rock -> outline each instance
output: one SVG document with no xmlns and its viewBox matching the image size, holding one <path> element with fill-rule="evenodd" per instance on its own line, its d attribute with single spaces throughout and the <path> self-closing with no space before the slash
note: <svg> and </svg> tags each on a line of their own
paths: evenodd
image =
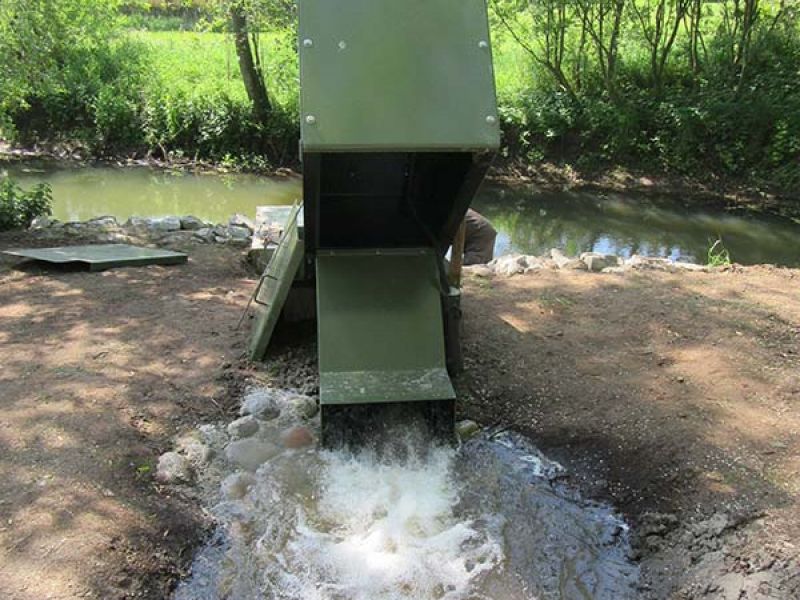
<svg viewBox="0 0 800 600">
<path fill-rule="evenodd" d="M 229 226 L 233 227 L 244 228 L 248 230 L 248 235 L 252 234 L 255 230 L 255 225 L 253 221 L 247 217 L 241 214 L 237 213 L 229 219 Z"/>
<path fill-rule="evenodd" d="M 130 241 L 129 240 L 128 236 L 123 233 L 119 232 L 107 232 L 98 234 L 95 239 L 100 242 L 115 243 L 126 242 Z"/>
<path fill-rule="evenodd" d="M 251 236 L 251 231 L 245 227 L 231 225 L 227 228 L 228 232 L 228 236 L 233 243 L 249 244 Z"/>
<path fill-rule="evenodd" d="M 567 270 L 585 270 L 587 267 L 585 263 L 578 258 L 571 258 L 566 256 L 558 248 L 553 248 L 550 252 L 551 257 L 558 269 Z"/>
<path fill-rule="evenodd" d="M 481 278 L 489 278 L 493 277 L 495 273 L 493 269 L 487 265 L 471 265 L 463 267 L 463 271 L 468 274 Z"/>
<path fill-rule="evenodd" d="M 181 228 L 181 222 L 180 218 L 172 216 L 167 216 L 165 217 L 150 219 L 147 222 L 147 228 L 154 231 L 166 232 L 179 231 Z"/>
<path fill-rule="evenodd" d="M 159 457 L 155 478 L 160 482 L 169 484 L 180 483 L 190 483 L 193 477 L 193 473 L 191 464 L 187 458 L 175 452 L 166 452 Z"/>
<path fill-rule="evenodd" d="M 131 216 L 123 225 L 124 228 L 129 229 L 146 229 L 149 224 L 149 220 L 145 218 L 136 216 Z"/>
<path fill-rule="evenodd" d="M 604 268 L 601 272 L 607 274 L 623 274 L 629 270 L 629 267 L 623 266 L 615 266 L 613 267 L 608 267 Z"/>
<path fill-rule="evenodd" d="M 38 229 L 44 229 L 49 227 L 53 224 L 53 220 L 49 216 L 45 215 L 41 215 L 34 218 L 30 225 L 29 229 L 35 230 Z"/>
<path fill-rule="evenodd" d="M 680 270 L 698 272 L 708 272 L 708 267 L 704 265 L 679 261 L 675 261 L 672 266 L 677 269 Z"/>
<path fill-rule="evenodd" d="M 249 437 L 255 435 L 259 429 L 259 424 L 255 417 L 251 415 L 246 415 L 232 422 L 227 426 L 227 430 L 230 436 L 236 439 Z"/>
<path fill-rule="evenodd" d="M 189 434 L 180 438 L 176 443 L 176 449 L 185 456 L 194 466 L 201 466 L 207 464 L 210 460 L 213 454 L 211 449 L 199 439 L 198 435 Z"/>
<path fill-rule="evenodd" d="M 580 261 L 584 263 L 589 271 L 600 272 L 604 269 L 617 266 L 619 265 L 619 258 L 615 255 L 609 255 L 593 252 L 585 252 L 580 255 Z"/>
<path fill-rule="evenodd" d="M 251 415 L 260 420 L 271 420 L 277 418 L 280 414 L 280 410 L 273 395 L 269 391 L 258 389 L 250 391 L 244 398 L 240 412 L 241 415 Z"/>
<path fill-rule="evenodd" d="M 193 237 L 207 243 L 210 243 L 214 241 L 215 236 L 212 229 L 207 227 L 204 227 L 193 231 L 192 232 Z"/>
<path fill-rule="evenodd" d="M 500 257 L 490 262 L 495 274 L 510 277 L 523 272 L 527 265 L 526 256 L 513 254 Z"/>
<path fill-rule="evenodd" d="M 103 216 L 94 218 L 86 222 L 86 225 L 104 232 L 109 232 L 118 228 L 118 224 L 116 218 L 112 216 Z"/>
<path fill-rule="evenodd" d="M 303 419 L 309 419 L 314 417 L 318 410 L 317 402 L 309 396 L 298 395 L 290 397 L 287 401 L 286 400 L 288 409 L 294 414 Z"/>
<path fill-rule="evenodd" d="M 465 441 L 477 434 L 480 430 L 479 424 L 471 420 L 461 420 L 456 425 L 455 430 L 460 440 Z"/>
<path fill-rule="evenodd" d="M 241 440 L 233 441 L 225 448 L 225 454 L 228 461 L 235 464 L 248 471 L 255 471 L 262 464 L 277 455 L 280 451 L 278 447 L 270 443 L 256 440 L 251 438 Z"/>
<path fill-rule="evenodd" d="M 672 264 L 670 260 L 665 258 L 647 257 L 637 255 L 633 255 L 624 262 L 625 265 L 635 269 L 669 270 L 672 269 Z"/>
<path fill-rule="evenodd" d="M 221 484 L 221 491 L 223 496 L 229 500 L 238 500 L 242 499 L 256 482 L 255 478 L 252 474 L 245 472 L 237 472 L 226 477 Z"/>
<path fill-rule="evenodd" d="M 281 441 L 286 448 L 297 449 L 312 445 L 314 441 L 311 432 L 306 427 L 298 426 L 284 431 L 281 435 Z"/>
<path fill-rule="evenodd" d="M 166 233 L 158 238 L 158 243 L 162 245 L 178 245 L 186 243 L 194 238 L 193 232 L 180 230 Z"/>
<path fill-rule="evenodd" d="M 191 215 L 180 217 L 180 227 L 182 230 L 195 231 L 202 229 L 206 227 L 206 225 L 203 221 L 196 217 Z"/>
</svg>

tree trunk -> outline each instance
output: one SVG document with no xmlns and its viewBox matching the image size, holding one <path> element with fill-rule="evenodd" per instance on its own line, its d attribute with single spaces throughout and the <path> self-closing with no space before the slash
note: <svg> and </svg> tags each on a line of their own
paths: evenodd
<svg viewBox="0 0 800 600">
<path fill-rule="evenodd" d="M 240 69 L 245 88 L 252 105 L 254 118 L 262 125 L 267 124 L 271 110 L 271 106 L 262 74 L 255 64 L 249 38 L 247 16 L 243 7 L 240 2 L 232 2 L 230 8 L 230 13 L 235 45 Z"/>
</svg>

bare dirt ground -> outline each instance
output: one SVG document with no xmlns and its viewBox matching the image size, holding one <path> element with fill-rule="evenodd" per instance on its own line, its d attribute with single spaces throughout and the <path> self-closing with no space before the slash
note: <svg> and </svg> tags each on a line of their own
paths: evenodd
<svg viewBox="0 0 800 600">
<path fill-rule="evenodd" d="M 587 495 L 613 501 L 631 521 L 643 575 L 641 598 L 799 598 L 800 470 L 800 271 L 755 267 L 717 273 L 632 272 L 621 275 L 546 270 L 509 279 L 468 279 L 464 291 L 466 373 L 458 380 L 462 415 L 529 434 L 544 451 L 570 468 L 571 478 Z M 244 381 L 255 372 L 241 359 L 246 331 L 233 330 L 255 282 L 243 265 L 240 251 L 217 246 L 191 245 L 188 265 L 115 270 L 99 273 L 65 270 L 11 269 L 9 261 L 0 261 L 0 598 L 27 600 L 74 598 L 166 598 L 208 527 L 191 492 L 157 485 L 152 476 L 156 459 L 176 434 L 229 413 Z M 295 358 L 285 352 L 266 368 L 307 372 L 314 359 L 307 343 Z M 26 234 L 2 234 L 0 249 L 37 243 Z"/>
<path fill-rule="evenodd" d="M 583 272 L 543 271 L 510 279 L 471 279 L 465 287 L 464 312 L 467 371 L 460 383 L 463 413 L 486 423 L 506 424 L 530 436 L 542 450 L 570 467 L 574 478 L 589 495 L 611 500 L 630 519 L 643 574 L 642 598 L 800 598 L 800 271 L 753 267 L 716 273 L 629 272 L 624 275 L 599 275 Z"/>
<path fill-rule="evenodd" d="M 188 265 L 123 269 L 94 273 L 70 270 L 10 269 L 10 261 L 0 260 L 0 599 L 33 600 L 72 598 L 165 598 L 185 567 L 207 526 L 196 502 L 156 483 L 152 477 L 157 456 L 171 447 L 171 437 L 199 421 L 212 420 L 224 410 L 238 378 L 231 364 L 241 355 L 244 335 L 233 330 L 254 284 L 241 265 L 240 251 L 195 245 Z M 27 235 L 1 234 L 0 249 L 37 243 Z"/>
</svg>

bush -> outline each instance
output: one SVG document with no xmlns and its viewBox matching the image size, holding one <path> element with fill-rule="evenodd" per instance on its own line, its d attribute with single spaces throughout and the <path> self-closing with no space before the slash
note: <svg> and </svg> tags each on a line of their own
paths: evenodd
<svg viewBox="0 0 800 600">
<path fill-rule="evenodd" d="M 46 184 L 39 184 L 26 191 L 8 177 L 0 180 L 0 230 L 5 230 L 29 227 L 34 219 L 39 216 L 52 214 L 52 194 L 50 186 Z"/>
</svg>

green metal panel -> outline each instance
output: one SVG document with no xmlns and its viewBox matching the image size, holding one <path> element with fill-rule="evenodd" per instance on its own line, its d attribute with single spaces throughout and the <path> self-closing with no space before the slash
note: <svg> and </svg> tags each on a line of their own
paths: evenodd
<svg viewBox="0 0 800 600">
<path fill-rule="evenodd" d="M 292 209 L 278 247 L 274 252 L 261 278 L 255 297 L 258 308 L 257 317 L 250 340 L 250 360 L 259 360 L 263 358 L 294 279 L 304 257 L 304 245 L 301 238 L 299 225 L 300 205 L 296 205 Z"/>
<path fill-rule="evenodd" d="M 186 263 L 188 258 L 186 254 L 167 250 L 133 246 L 125 244 L 99 244 L 91 245 L 44 248 L 18 249 L 3 251 L 7 255 L 58 264 L 78 262 L 88 264 L 90 271 L 96 271 L 126 266 L 165 265 L 181 264 Z"/>
<path fill-rule="evenodd" d="M 499 147 L 499 132 L 487 13 L 485 0 L 299 0 L 299 49 L 301 60 L 302 143 L 305 151 L 390 150 L 460 150 L 493 149 Z"/>
<path fill-rule="evenodd" d="M 318 335 L 320 380 L 320 403 L 326 405 L 441 400 L 453 399 L 455 394 L 446 370 L 440 295 L 435 254 L 427 249 L 319 251 L 316 263 L 317 275 Z"/>
</svg>

